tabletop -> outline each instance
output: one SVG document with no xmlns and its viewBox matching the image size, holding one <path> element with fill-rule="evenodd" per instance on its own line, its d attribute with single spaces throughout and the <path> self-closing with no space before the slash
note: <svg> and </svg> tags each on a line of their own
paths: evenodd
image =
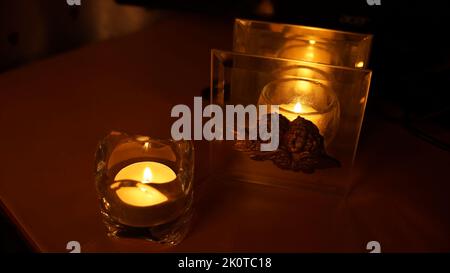
<svg viewBox="0 0 450 273">
<path fill-rule="evenodd" d="M 370 116 L 365 119 L 356 166 L 357 184 L 346 198 L 304 190 L 295 191 L 240 182 L 208 180 L 197 194 L 199 198 L 192 230 L 181 244 L 171 247 L 141 240 L 109 238 L 101 219 L 94 183 L 94 154 L 98 141 L 112 130 L 163 137 L 169 136 L 172 119 L 170 115 L 171 106 L 179 103 L 192 104 L 193 97 L 209 86 L 210 48 L 230 49 L 232 38 L 232 21 L 189 15 L 177 15 L 161 19 L 142 31 L 125 37 L 97 43 L 32 64 L 0 75 L 0 118 L 1 122 L 0 151 L 2 158 L 0 166 L 0 200 L 4 211 L 37 252 L 67 252 L 66 245 L 68 241 L 80 241 L 82 252 L 295 252 L 367 252 L 366 245 L 369 241 L 380 241 L 383 252 L 414 251 L 450 251 L 449 185 L 447 173 L 450 161 L 450 154 L 417 138 L 398 125 Z M 205 171 L 203 167 L 208 152 L 205 143 L 196 143 L 196 176 L 200 179 Z"/>
</svg>

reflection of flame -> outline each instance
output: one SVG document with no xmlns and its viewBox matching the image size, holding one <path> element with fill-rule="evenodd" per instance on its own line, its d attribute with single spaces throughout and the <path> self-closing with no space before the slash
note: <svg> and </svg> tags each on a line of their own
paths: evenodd
<svg viewBox="0 0 450 273">
<path fill-rule="evenodd" d="M 294 112 L 297 113 L 301 113 L 302 109 L 302 104 L 301 106 L 300 102 L 297 102 L 294 107 Z"/>
<path fill-rule="evenodd" d="M 150 187 L 148 186 L 143 184 L 137 184 L 137 188 L 143 192 L 146 193 L 150 193 L 150 194 L 152 193 L 148 190 L 152 188 L 148 188 Z"/>
<path fill-rule="evenodd" d="M 149 142 L 145 142 L 144 145 L 144 150 L 147 151 L 148 151 L 149 146 Z"/>
<path fill-rule="evenodd" d="M 309 40 L 309 44 L 313 45 L 317 43 L 316 42 L 315 40 Z"/>
<path fill-rule="evenodd" d="M 142 181 L 143 183 L 147 183 L 151 182 L 153 176 L 150 168 L 148 167 L 146 167 L 144 171 L 143 177 L 143 181 Z"/>
</svg>

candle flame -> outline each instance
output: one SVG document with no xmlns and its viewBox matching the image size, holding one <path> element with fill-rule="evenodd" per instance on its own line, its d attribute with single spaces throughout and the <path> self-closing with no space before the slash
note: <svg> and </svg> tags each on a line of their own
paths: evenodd
<svg viewBox="0 0 450 273">
<path fill-rule="evenodd" d="M 150 167 L 146 167 L 144 170 L 143 177 L 143 181 L 141 182 L 146 183 L 150 183 L 153 177 L 153 175 L 151 171 Z"/>
<path fill-rule="evenodd" d="M 302 109 L 302 106 L 300 102 L 297 102 L 294 107 L 294 112 L 297 113 L 301 113 Z"/>
<path fill-rule="evenodd" d="M 364 63 L 365 62 L 361 61 L 357 63 L 356 62 L 355 67 L 360 68 L 364 67 Z"/>
</svg>

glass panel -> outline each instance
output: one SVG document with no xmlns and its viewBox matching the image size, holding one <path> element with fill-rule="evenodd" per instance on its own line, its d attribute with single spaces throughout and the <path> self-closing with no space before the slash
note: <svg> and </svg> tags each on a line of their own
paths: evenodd
<svg viewBox="0 0 450 273">
<path fill-rule="evenodd" d="M 311 62 L 356 68 L 367 68 L 372 39 L 372 35 L 347 32 L 304 26 L 255 21 L 250 20 L 236 19 L 234 27 L 234 34 L 233 51 L 237 52 L 264 56 L 269 57 L 286 58 Z"/>
<path fill-rule="evenodd" d="M 366 70 L 325 65 L 286 59 L 264 57 L 216 50 L 212 50 L 211 102 L 221 105 L 279 105 L 277 113 L 281 114 L 280 119 L 279 149 L 273 153 L 259 151 L 254 148 L 259 147 L 257 141 L 216 141 L 213 146 L 213 160 L 215 173 L 233 179 L 280 186 L 303 186 L 343 193 L 349 188 L 349 176 L 355 154 L 368 94 L 371 76 L 371 71 Z"/>
</svg>

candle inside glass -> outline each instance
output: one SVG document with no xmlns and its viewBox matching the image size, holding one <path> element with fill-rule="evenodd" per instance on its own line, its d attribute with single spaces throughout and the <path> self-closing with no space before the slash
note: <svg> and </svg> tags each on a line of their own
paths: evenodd
<svg viewBox="0 0 450 273">
<path fill-rule="evenodd" d="M 278 111 L 271 108 L 271 112 L 275 111 L 287 118 L 291 122 L 300 117 L 310 121 L 318 128 L 320 133 L 325 139 L 326 144 L 333 139 L 339 118 L 339 112 L 337 98 L 331 89 L 321 81 L 304 78 L 291 77 L 286 77 L 270 82 L 264 86 L 258 101 L 258 105 L 278 105 Z"/>
<path fill-rule="evenodd" d="M 131 136 L 124 133 L 113 131 L 100 141 L 95 156 L 95 182 L 100 203 L 101 214 L 109 236 L 121 238 L 138 238 L 173 245 L 178 244 L 186 235 L 189 229 L 193 211 L 193 194 L 194 148 L 191 141 L 160 140 L 141 135 Z"/>
<path fill-rule="evenodd" d="M 279 113 L 286 117 L 287 119 L 291 121 L 295 120 L 299 116 L 311 121 L 312 122 L 317 126 L 319 126 L 320 125 L 321 115 L 317 114 L 317 110 L 310 106 L 306 104 L 302 104 L 299 100 L 294 100 L 293 102 L 286 104 L 281 104 L 279 107 Z"/>
<path fill-rule="evenodd" d="M 116 175 L 115 178 L 116 181 L 125 180 L 130 180 L 141 181 L 144 183 L 155 183 L 159 184 L 166 183 L 170 182 L 176 179 L 176 174 L 171 168 L 164 164 L 158 162 L 150 161 L 143 161 L 141 162 L 137 162 L 129 165 L 120 170 Z"/>
<path fill-rule="evenodd" d="M 169 183 L 176 179 L 176 173 L 166 165 L 156 162 L 146 161 L 144 162 L 139 162 L 131 164 L 120 170 L 115 177 L 114 181 L 122 181 L 127 180 L 138 181 L 142 182 L 135 187 L 121 187 L 116 190 L 116 193 L 120 200 L 129 205 L 141 207 L 157 205 L 158 204 L 168 201 L 167 197 L 155 188 L 146 184 L 151 183 L 156 183 L 158 184 Z M 120 186 L 120 182 L 116 182 L 110 186 L 113 189 Z"/>
<path fill-rule="evenodd" d="M 111 182 L 105 184 L 110 186 L 105 189 L 106 193 L 105 195 L 111 217 L 120 223 L 134 227 L 144 227 L 155 226 L 170 222 L 184 212 L 183 207 L 185 204 L 185 196 L 182 185 L 169 162 L 139 161 L 128 164 L 124 163 L 112 169 L 113 178 Z"/>
</svg>

